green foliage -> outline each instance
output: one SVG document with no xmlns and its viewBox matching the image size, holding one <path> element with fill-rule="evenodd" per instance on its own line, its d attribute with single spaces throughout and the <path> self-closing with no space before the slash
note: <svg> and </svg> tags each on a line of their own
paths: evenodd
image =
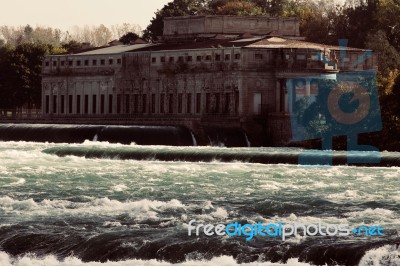
<svg viewBox="0 0 400 266">
<path fill-rule="evenodd" d="M 380 30 L 376 32 L 368 34 L 366 40 L 365 44 L 366 48 L 371 49 L 375 52 L 379 54 L 379 69 L 382 74 L 388 75 L 391 70 L 400 68 L 400 56 L 398 52 L 394 46 L 390 42 L 384 31 Z"/>
<path fill-rule="evenodd" d="M 400 105 L 398 104 L 400 101 L 400 76 L 398 75 L 394 82 L 391 92 L 388 95 L 388 103 L 392 112 L 398 116 L 400 115 Z"/>
<path fill-rule="evenodd" d="M 377 6 L 376 10 L 375 19 L 376 24 L 375 28 L 378 30 L 381 30 L 385 32 L 388 40 L 390 44 L 398 50 L 400 50 L 400 19 L 399 21 L 400 13 L 400 5 L 399 1 L 395 0 L 381 0 Z"/>
<path fill-rule="evenodd" d="M 20 44 L 27 43 L 40 43 L 49 44 L 55 46 L 60 46 L 62 35 L 61 30 L 48 27 L 43 27 L 37 26 L 34 28 L 29 25 L 24 26 L 16 27 L 0 26 L 0 35 L 7 44 L 14 47 Z"/>
<path fill-rule="evenodd" d="M 25 43 L 13 48 L 7 46 L 0 48 L 0 109 L 27 107 L 25 108 L 39 108 L 41 104 L 41 64 L 44 57 L 51 49 L 50 45 L 40 44 L 33 44 Z"/>
<path fill-rule="evenodd" d="M 343 29 L 345 32 L 340 32 L 341 36 L 349 40 L 349 45 L 353 47 L 364 48 L 365 46 L 366 37 L 371 30 L 376 24 L 376 18 L 377 6 L 374 1 L 368 1 L 366 2 L 354 7 L 348 7 L 343 10 L 343 12 L 347 19 L 347 27 Z"/>
<path fill-rule="evenodd" d="M 260 8 L 264 14 L 274 17 L 275 16 L 283 16 L 287 6 L 289 4 L 290 0 L 252 0 L 251 2 L 256 6 Z"/>
<path fill-rule="evenodd" d="M 384 97 L 392 92 L 393 87 L 397 78 L 400 74 L 400 71 L 397 69 L 393 69 L 395 70 L 390 70 L 388 73 L 382 74 L 382 72 L 379 72 L 377 76 L 378 83 L 380 95 L 381 98 Z"/>
<path fill-rule="evenodd" d="M 72 40 L 67 43 L 62 44 L 62 48 L 68 53 L 74 54 L 72 53 L 77 53 L 82 50 L 83 46 L 82 43 L 80 43 L 74 40 Z"/>
<path fill-rule="evenodd" d="M 135 33 L 131 32 L 129 32 L 127 33 L 120 38 L 120 39 L 118 40 L 124 44 L 129 44 L 135 41 L 139 38 L 139 35 Z"/>
<path fill-rule="evenodd" d="M 200 14 L 204 11 L 206 0 L 174 0 L 166 5 L 160 10 L 155 13 L 155 17 L 151 20 L 150 25 L 145 29 L 143 34 L 143 38 L 148 41 L 155 41 L 159 40 L 159 37 L 163 35 L 163 19 L 166 17 L 170 17 L 192 15 L 196 15 Z"/>
<path fill-rule="evenodd" d="M 218 6 L 214 10 L 210 10 L 213 14 L 222 15 L 232 15 L 245 16 L 249 16 L 262 15 L 263 13 L 262 9 L 254 4 L 253 3 L 242 0 L 234 0 L 230 1 L 224 1 L 227 2 L 222 5 Z"/>
<path fill-rule="evenodd" d="M 53 47 L 51 50 L 50 54 L 56 55 L 59 54 L 66 54 L 67 52 L 68 51 L 64 48 L 60 47 Z"/>
</svg>

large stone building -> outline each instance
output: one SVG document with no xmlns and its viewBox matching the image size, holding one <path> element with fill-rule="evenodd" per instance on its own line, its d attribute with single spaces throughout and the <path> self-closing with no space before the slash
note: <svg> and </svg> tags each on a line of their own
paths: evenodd
<svg viewBox="0 0 400 266">
<path fill-rule="evenodd" d="M 164 34 L 162 43 L 138 43 L 130 45 L 124 45 L 112 43 L 108 46 L 75 54 L 47 56 L 43 62 L 43 84 L 42 103 L 43 113 L 53 118 L 59 117 L 96 123 L 116 123 L 162 125 L 184 125 L 192 129 L 199 139 L 205 138 L 202 133 L 206 127 L 234 127 L 243 129 L 254 145 L 280 144 L 290 139 L 289 113 L 292 105 L 289 101 L 289 93 L 295 91 L 297 95 L 313 96 L 318 90 L 313 79 L 308 77 L 329 74 L 333 76 L 340 71 L 360 70 L 376 68 L 377 58 L 372 56 L 360 64 L 354 64 L 365 51 L 359 49 L 347 48 L 344 58 L 339 47 L 307 42 L 299 35 L 299 21 L 295 18 L 245 17 L 226 16 L 167 17 L 164 22 Z M 286 81 L 296 78 L 296 83 Z"/>
</svg>

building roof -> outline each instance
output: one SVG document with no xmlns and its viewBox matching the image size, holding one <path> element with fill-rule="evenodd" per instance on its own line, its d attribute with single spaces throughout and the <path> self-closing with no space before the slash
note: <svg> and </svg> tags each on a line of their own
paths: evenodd
<svg viewBox="0 0 400 266">
<path fill-rule="evenodd" d="M 184 50 L 199 49 L 216 48 L 239 47 L 268 49 L 277 49 L 281 48 L 285 49 L 308 49 L 325 50 L 323 49 L 339 50 L 344 49 L 339 46 L 322 44 L 310 42 L 287 38 L 280 37 L 262 36 L 264 37 L 259 37 L 240 39 L 235 40 L 227 39 L 209 39 L 200 41 L 154 44 L 156 45 L 142 47 L 134 50 L 135 52 L 140 51 L 152 51 L 175 50 Z M 367 50 L 349 47 L 346 47 L 346 50 L 351 51 L 367 51 Z"/>
<path fill-rule="evenodd" d="M 150 46 L 154 46 L 154 44 L 150 44 L 146 43 L 147 44 L 143 44 L 123 45 L 118 45 L 106 47 L 98 49 L 92 50 L 85 52 L 75 54 L 77 55 L 92 55 L 111 54 L 117 54 L 125 52 L 133 51 Z"/>
<path fill-rule="evenodd" d="M 182 50 L 199 49 L 203 49 L 233 47 L 242 47 L 250 44 L 255 41 L 253 39 L 249 40 L 249 39 L 236 40 L 234 41 L 227 39 L 207 39 L 209 40 L 195 41 L 190 42 L 170 43 L 162 43 L 151 46 L 147 46 L 139 49 L 136 49 L 135 52 L 140 51 L 153 51 L 174 50 Z"/>
<path fill-rule="evenodd" d="M 300 48 L 307 49 L 307 48 L 311 49 L 315 49 L 324 50 L 324 49 L 339 50 L 343 49 L 343 47 L 333 45 L 329 45 L 298 40 L 279 37 L 270 37 L 251 43 L 245 47 L 252 48 L 291 48 L 296 49 Z M 345 50 L 352 51 L 366 51 L 368 50 L 362 49 L 349 47 L 345 47 Z"/>
<path fill-rule="evenodd" d="M 237 48 L 243 47 L 247 48 L 270 49 L 281 49 L 279 48 L 288 49 L 310 49 L 325 50 L 323 49 L 339 50 L 343 49 L 342 47 L 333 45 L 328 45 L 281 37 L 263 36 L 258 37 L 237 39 L 221 38 L 195 40 L 188 42 L 171 42 L 155 44 L 148 44 L 150 43 L 142 44 L 118 45 L 103 47 L 75 54 L 76 55 L 94 55 L 117 54 L 128 52 L 155 51 L 185 50 L 204 49 L 236 47 Z M 346 47 L 346 50 L 351 51 L 366 51 L 368 50 Z M 217 35 L 220 37 L 223 35 Z"/>
</svg>

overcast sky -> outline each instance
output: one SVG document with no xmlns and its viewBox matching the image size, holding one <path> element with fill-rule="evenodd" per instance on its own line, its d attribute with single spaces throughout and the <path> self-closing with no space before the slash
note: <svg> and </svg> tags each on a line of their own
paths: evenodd
<svg viewBox="0 0 400 266">
<path fill-rule="evenodd" d="M 48 26 L 65 30 L 71 29 L 75 25 L 81 26 L 86 25 L 98 25 L 103 24 L 106 26 L 125 23 L 139 24 L 144 30 L 157 10 L 172 0 L 74 0 L 0 0 L 0 25 L 16 26 L 29 24 L 32 26 Z"/>
</svg>

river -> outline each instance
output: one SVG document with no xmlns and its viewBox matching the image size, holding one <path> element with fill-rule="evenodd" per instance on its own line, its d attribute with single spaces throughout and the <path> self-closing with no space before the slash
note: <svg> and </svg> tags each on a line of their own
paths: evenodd
<svg viewBox="0 0 400 266">
<path fill-rule="evenodd" d="M 153 149 L 152 155 L 161 151 L 179 154 L 185 147 L 127 145 L 88 141 L 78 144 L 9 141 L 0 143 L 0 266 L 18 265 L 168 265 L 173 262 L 179 265 L 290 265 L 400 265 L 400 191 L 400 167 L 363 167 L 345 166 L 323 167 L 305 167 L 297 165 L 249 163 L 240 161 L 222 162 L 217 159 L 205 162 L 187 162 L 180 160 L 161 161 L 154 156 L 139 160 L 122 159 L 115 155 L 115 151 L 127 149 L 138 151 Z M 243 224 L 268 223 L 347 224 L 351 227 L 379 225 L 383 228 L 383 236 L 350 235 L 346 236 L 308 236 L 300 235 L 283 240 L 278 237 L 258 236 L 248 241 L 242 236 L 188 236 L 188 223 L 192 220 L 205 224 L 228 224 L 238 221 Z M 296 149 L 253 148 L 193 147 L 209 154 L 232 153 L 299 153 Z M 107 156 L 107 151 L 97 158 L 89 158 L 66 154 L 60 157 L 48 151 L 61 150 L 65 148 L 114 150 L 114 156 Z"/>
</svg>

